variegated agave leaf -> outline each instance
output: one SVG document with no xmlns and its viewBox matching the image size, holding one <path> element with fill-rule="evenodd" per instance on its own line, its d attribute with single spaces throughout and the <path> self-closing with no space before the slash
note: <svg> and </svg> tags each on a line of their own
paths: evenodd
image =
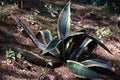
<svg viewBox="0 0 120 80">
<path fill-rule="evenodd" d="M 60 14 L 58 21 L 58 25 L 57 30 L 59 39 L 62 40 L 66 37 L 67 33 L 68 35 L 70 31 L 70 0 L 63 9 Z"/>
<path fill-rule="evenodd" d="M 18 22 L 21 26 L 21 28 L 22 26 L 24 30 L 25 30 L 32 40 L 37 46 L 38 47 L 43 50 L 44 48 L 45 50 L 45 45 L 43 43 L 39 42 L 39 41 L 35 36 L 33 32 L 29 29 L 30 28 L 26 26 L 23 22 L 24 21 L 21 21 L 17 16 L 17 20 Z"/>
<path fill-rule="evenodd" d="M 92 40 L 93 39 L 87 38 L 82 42 L 82 43 L 78 49 L 76 53 L 76 59 L 78 62 L 78 59 L 83 52 L 83 51 L 88 45 Z"/>
<path fill-rule="evenodd" d="M 111 67 L 107 62 L 100 59 L 92 59 L 90 60 L 86 60 L 81 62 L 81 64 L 85 65 L 87 67 L 94 67 L 105 68 L 111 70 L 112 68 Z"/>
<path fill-rule="evenodd" d="M 58 59 L 48 58 L 44 56 L 41 56 L 30 51 L 18 48 L 14 48 L 16 47 L 12 48 L 12 50 L 20 54 L 27 60 L 32 63 L 37 65 L 41 65 L 46 66 L 49 60 L 53 65 L 60 62 L 59 61 Z"/>
<path fill-rule="evenodd" d="M 112 54 L 112 53 L 101 41 L 91 36 L 87 35 L 86 36 L 91 39 L 96 43 L 99 45 L 109 53 Z"/>
<path fill-rule="evenodd" d="M 37 54 L 33 53 L 33 52 L 22 49 L 18 48 L 13 48 L 14 51 L 20 54 L 26 59 L 32 63 L 37 64 L 41 65 L 39 64 L 43 65 L 46 65 L 45 58 L 41 57 Z"/>
<path fill-rule="evenodd" d="M 69 50 L 70 48 L 72 43 L 74 43 L 73 39 L 74 41 L 74 37 L 75 38 L 78 36 L 82 36 L 83 34 L 84 33 L 77 32 L 73 32 L 71 33 L 68 35 L 66 35 L 68 36 L 64 38 L 58 45 L 58 50 L 60 51 L 61 57 L 65 60 L 69 59 L 69 56 L 73 53 L 70 52 L 69 54 Z"/>
<path fill-rule="evenodd" d="M 83 52 L 83 51 L 92 40 L 93 39 L 87 38 L 81 43 L 81 44 L 77 50 L 76 52 L 71 55 L 71 59 L 75 54 L 75 59 L 77 62 L 80 56 Z"/>
<path fill-rule="evenodd" d="M 67 65 L 69 69 L 72 73 L 74 73 L 75 76 L 81 78 L 98 78 L 105 79 L 103 76 L 95 72 L 82 64 L 78 62 L 70 60 L 68 60 L 67 63 Z"/>
<path fill-rule="evenodd" d="M 112 69 L 112 68 L 107 62 L 100 59 L 93 59 L 89 60 L 86 60 L 81 62 L 81 64 L 82 64 L 96 72 L 100 74 L 106 75 L 110 75 L 113 74 Z"/>
<path fill-rule="evenodd" d="M 47 53 L 49 53 L 56 57 L 57 59 L 59 57 L 59 53 L 57 49 L 58 48 L 56 48 L 60 41 L 61 40 L 54 38 L 56 39 L 51 40 L 47 46 L 46 45 L 45 51 L 44 49 L 41 55 L 43 55 Z"/>
<path fill-rule="evenodd" d="M 41 31 L 37 33 L 36 37 L 38 38 L 39 36 L 42 37 L 43 41 L 45 45 L 49 45 L 47 44 L 52 40 L 52 36 L 50 31 L 48 30 L 41 30 Z"/>
</svg>

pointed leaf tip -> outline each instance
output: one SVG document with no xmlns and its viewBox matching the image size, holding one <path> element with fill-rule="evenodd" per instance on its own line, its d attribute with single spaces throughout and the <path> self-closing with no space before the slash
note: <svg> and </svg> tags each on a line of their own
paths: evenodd
<svg viewBox="0 0 120 80">
<path fill-rule="evenodd" d="M 83 78 L 99 78 L 103 79 L 105 78 L 101 75 L 88 68 L 82 64 L 75 61 L 69 60 L 67 61 L 67 65 L 69 69 L 73 74 L 74 72 L 74 75 L 80 78 L 82 77 Z"/>
<path fill-rule="evenodd" d="M 58 28 L 57 29 L 59 30 L 57 30 L 59 38 L 60 39 L 64 39 L 66 36 L 70 31 L 70 0 L 62 10 L 59 17 L 58 22 Z"/>
</svg>

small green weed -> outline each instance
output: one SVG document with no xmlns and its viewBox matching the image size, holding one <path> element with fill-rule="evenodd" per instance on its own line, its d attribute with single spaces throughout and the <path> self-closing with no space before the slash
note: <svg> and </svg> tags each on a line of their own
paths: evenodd
<svg viewBox="0 0 120 80">
<path fill-rule="evenodd" d="M 9 63 L 11 63 L 15 61 L 19 61 L 18 62 L 22 60 L 23 62 L 22 63 L 30 67 L 34 66 L 26 60 L 25 61 L 24 57 L 21 57 L 23 56 L 19 53 L 15 53 L 13 50 L 9 49 L 10 50 L 6 50 L 6 56 L 8 59 Z"/>
<path fill-rule="evenodd" d="M 6 57 L 9 59 L 10 63 L 13 61 L 17 60 L 16 59 L 14 51 L 13 52 L 10 48 L 9 50 L 6 50 Z"/>
<path fill-rule="evenodd" d="M 21 28 L 21 25 L 17 25 L 17 29 L 21 34 L 23 30 L 24 30 L 22 26 Z"/>
<path fill-rule="evenodd" d="M 106 4 L 108 3 L 105 4 L 102 6 L 101 7 L 102 10 L 108 11 L 109 9 L 108 5 Z"/>
<path fill-rule="evenodd" d="M 38 9 L 32 8 L 30 12 L 31 14 L 35 16 L 39 14 L 40 12 Z"/>
<path fill-rule="evenodd" d="M 47 3 L 44 5 L 47 10 L 51 15 L 52 17 L 56 17 L 55 13 L 56 14 L 59 13 L 57 12 L 61 10 L 61 8 L 60 8 L 55 5 L 51 3 Z"/>
<path fill-rule="evenodd" d="M 96 31 L 98 32 L 96 32 L 99 37 L 99 39 L 103 38 L 104 36 L 111 35 L 111 30 L 108 28 L 103 27 L 98 30 Z"/>
<path fill-rule="evenodd" d="M 24 59 L 23 64 L 25 64 L 29 66 L 29 67 L 33 67 L 33 65 L 29 62 L 25 60 Z"/>
<path fill-rule="evenodd" d="M 26 19 L 29 24 L 29 25 L 33 25 L 37 27 L 41 25 L 40 24 L 38 21 L 37 15 L 41 12 L 37 9 L 33 8 L 30 10 L 30 15 L 29 13 L 26 17 Z"/>
<path fill-rule="evenodd" d="M 2 6 L 0 8 L 0 19 L 1 17 L 0 21 L 4 22 L 8 17 L 10 14 L 9 12 L 4 10 Z"/>
<path fill-rule="evenodd" d="M 15 3 L 10 5 L 11 9 L 18 9 L 18 7 L 19 9 L 18 4 Z"/>
</svg>

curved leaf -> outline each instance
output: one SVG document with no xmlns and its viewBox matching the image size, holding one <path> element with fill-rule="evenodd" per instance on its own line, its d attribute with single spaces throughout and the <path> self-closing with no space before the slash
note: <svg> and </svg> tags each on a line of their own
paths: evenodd
<svg viewBox="0 0 120 80">
<path fill-rule="evenodd" d="M 23 22 L 17 17 L 17 20 L 19 24 L 20 24 L 30 37 L 35 44 L 41 49 L 43 49 L 41 50 L 45 49 L 45 45 L 39 42 L 40 41 L 36 38 L 34 34 Z"/>
<path fill-rule="evenodd" d="M 78 36 L 81 36 L 85 33 L 79 32 L 74 32 L 70 33 L 69 35 L 66 35 L 68 36 L 63 39 L 65 40 L 63 40 L 58 44 L 58 48 L 63 58 L 65 57 L 65 59 L 66 58 L 69 57 L 69 54 L 67 49 L 70 49 L 68 48 L 72 45 L 70 45 L 71 43 L 71 39 L 72 39 Z M 74 42 L 74 41 L 73 40 L 73 42 Z M 68 57 L 66 57 L 65 56 L 66 56 Z"/>
<path fill-rule="evenodd" d="M 59 38 L 60 39 L 62 39 L 60 40 L 64 39 L 69 32 L 70 30 L 70 0 L 63 9 L 60 14 L 58 21 L 58 25 L 57 30 Z"/>
<path fill-rule="evenodd" d="M 104 79 L 105 78 L 101 75 L 86 67 L 82 64 L 75 61 L 69 60 L 67 61 L 67 65 L 69 69 L 73 74 L 74 72 L 74 75 L 80 78 L 100 78 Z"/>
<path fill-rule="evenodd" d="M 58 56 L 58 52 L 57 54 L 55 50 L 53 53 L 51 51 L 55 49 L 60 41 L 59 39 L 54 39 L 50 42 L 49 43 L 46 48 L 45 51 L 44 49 L 41 55 L 43 55 L 49 52 L 53 55 L 57 57 Z"/>
<path fill-rule="evenodd" d="M 57 63 L 60 63 L 58 59 L 54 59 L 47 57 L 43 56 L 39 56 L 38 54 L 33 53 L 33 52 L 22 49 L 18 48 L 12 48 L 12 50 L 20 54 L 27 60 L 32 63 L 37 65 L 41 65 L 46 66 L 48 64 L 49 60 L 53 65 Z"/>
<path fill-rule="evenodd" d="M 98 67 L 105 68 L 111 70 L 111 66 L 106 62 L 102 60 L 98 59 L 94 59 L 90 60 L 86 60 L 81 62 L 82 64 L 88 67 Z"/>
<path fill-rule="evenodd" d="M 76 59 L 78 62 L 79 57 L 82 53 L 85 48 L 86 46 L 87 48 L 87 45 L 93 40 L 89 38 L 86 38 L 82 43 L 76 53 Z"/>
<path fill-rule="evenodd" d="M 112 53 L 101 41 L 91 36 L 87 35 L 88 38 L 93 39 L 94 42 L 98 44 L 107 51 L 108 51 L 108 53 L 112 54 Z"/>
<path fill-rule="evenodd" d="M 41 57 L 37 54 L 34 53 L 30 51 L 25 50 L 18 48 L 13 48 L 14 51 L 20 54 L 26 59 L 31 62 L 35 64 L 39 64 L 43 65 L 47 64 L 45 62 L 45 58 Z"/>
<path fill-rule="evenodd" d="M 84 35 L 82 34 L 87 35 L 82 32 L 72 32 L 69 34 L 64 38 L 75 37 L 73 36 Z"/>
<path fill-rule="evenodd" d="M 43 30 L 39 32 L 38 33 L 37 35 L 41 34 L 44 44 L 46 44 L 46 45 L 52 40 L 52 36 L 50 31 L 48 30 Z"/>
<path fill-rule="evenodd" d="M 112 67 L 106 62 L 102 60 L 98 59 L 94 59 L 90 60 L 82 61 L 81 63 L 85 65 L 94 71 L 100 74 L 105 75 L 112 75 L 113 77 L 114 74 L 112 70 Z"/>
<path fill-rule="evenodd" d="M 89 43 L 87 47 L 89 47 L 87 49 L 87 53 L 92 53 L 93 50 L 97 47 L 97 43 L 96 43 L 93 41 Z"/>
<path fill-rule="evenodd" d="M 85 33 L 79 32 L 73 32 L 69 34 L 61 41 L 65 42 L 66 45 L 69 41 L 71 39 L 79 35 L 83 35 Z M 60 42 L 60 44 L 61 44 L 61 43 Z"/>
<path fill-rule="evenodd" d="M 51 54 L 57 58 L 58 58 L 59 54 L 58 50 L 56 49 L 56 47 L 59 47 L 58 49 L 59 49 L 60 53 L 62 53 L 61 51 L 64 51 L 62 49 L 63 46 L 65 47 L 64 45 L 66 45 L 69 39 L 71 39 L 73 37 L 78 35 L 82 35 L 83 33 L 80 32 L 72 32 L 72 33 L 70 33 L 69 35 L 67 35 L 67 37 L 65 39 L 61 41 L 61 40 L 58 39 L 54 39 L 47 45 L 46 49 L 42 53 L 41 55 L 43 55 L 49 52 Z M 66 43 L 64 45 L 61 45 L 62 44 L 62 41 Z M 56 50 L 54 50 L 55 48 Z M 63 56 L 65 56 L 64 54 Z M 64 53 L 65 54 L 65 53 Z M 62 54 L 61 55 L 62 55 Z"/>
<path fill-rule="evenodd" d="M 86 37 L 85 34 L 81 34 L 83 35 L 79 35 L 73 38 L 73 41 L 71 45 L 70 46 L 69 50 L 68 51 L 70 58 L 70 59 L 74 59 L 76 52 L 79 47 L 82 43 Z"/>
<path fill-rule="evenodd" d="M 69 60 L 69 54 L 70 56 L 69 51 L 69 49 L 72 43 L 73 43 L 73 39 L 68 39 L 70 40 L 67 40 L 65 47 L 65 49 L 64 54 L 66 55 L 64 55 L 67 61 L 68 58 Z"/>
<path fill-rule="evenodd" d="M 79 57 L 82 53 L 85 48 L 86 46 L 87 48 L 87 45 L 93 40 L 89 38 L 86 38 L 79 47 L 77 51 L 73 54 L 72 53 L 71 57 L 75 55 L 77 55 L 75 57 L 78 62 Z"/>
<path fill-rule="evenodd" d="M 96 31 L 92 28 L 80 28 L 80 29 L 76 31 L 81 32 L 83 32 L 87 34 L 88 34 L 93 31 Z"/>
</svg>

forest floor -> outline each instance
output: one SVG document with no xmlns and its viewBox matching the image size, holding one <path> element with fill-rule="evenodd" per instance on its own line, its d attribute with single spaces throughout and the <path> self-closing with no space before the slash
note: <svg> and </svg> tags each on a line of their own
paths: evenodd
<svg viewBox="0 0 120 80">
<path fill-rule="evenodd" d="M 31 39 L 29 37 L 20 27 L 16 21 L 16 16 L 18 17 L 25 22 L 26 25 L 29 25 L 30 29 L 36 34 L 41 30 L 47 29 L 51 31 L 52 31 L 52 35 L 55 36 L 56 33 L 57 21 L 60 10 L 64 7 L 65 3 L 65 0 L 63 3 L 58 1 L 53 1 L 51 2 L 56 4 L 56 6 L 51 11 L 43 5 L 49 5 L 50 3 L 47 4 L 43 1 L 36 0 L 40 3 L 33 3 L 32 7 L 24 2 L 22 8 L 19 7 L 22 7 L 16 4 L 5 4 L 0 6 L 0 43 L 6 45 L 10 49 L 4 52 L 3 53 L 1 49 L 0 56 L 0 80 L 49 80 L 50 77 L 50 80 L 79 80 L 73 76 L 68 69 L 64 65 L 60 67 L 54 68 L 49 68 L 32 64 L 23 59 L 21 60 L 14 61 L 10 62 L 10 61 L 6 56 L 7 51 L 10 51 L 11 46 L 12 47 L 16 47 L 28 50 L 33 52 L 37 54 L 41 54 L 41 50 L 35 46 Z M 106 10 L 101 9 L 101 7 L 95 7 L 90 5 L 86 5 L 77 3 L 72 3 L 71 6 L 71 30 L 74 30 L 82 28 L 93 28 L 95 31 L 91 34 L 99 39 L 110 49 L 113 54 L 114 55 L 110 55 L 104 50 L 98 46 L 94 53 L 100 55 L 104 59 L 112 66 L 113 70 L 116 74 L 120 74 L 120 25 L 118 24 L 119 16 L 113 12 Z M 112 78 L 111 76 L 109 80 L 116 80 Z M 54 12 L 55 10 L 56 8 L 56 12 Z M 101 79 L 97 79 L 95 80 L 99 80 Z"/>
</svg>

